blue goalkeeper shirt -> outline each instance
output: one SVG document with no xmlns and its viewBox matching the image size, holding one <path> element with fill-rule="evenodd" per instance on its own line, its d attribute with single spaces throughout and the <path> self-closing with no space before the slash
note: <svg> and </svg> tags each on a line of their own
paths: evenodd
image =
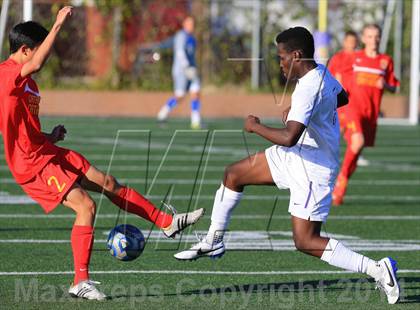
<svg viewBox="0 0 420 310">
<path fill-rule="evenodd" d="M 184 72 L 184 69 L 191 66 L 196 68 L 195 54 L 197 45 L 196 40 L 192 34 L 190 34 L 183 30 L 181 30 L 176 33 L 174 40 L 174 58 L 172 70 L 175 72 Z"/>
</svg>

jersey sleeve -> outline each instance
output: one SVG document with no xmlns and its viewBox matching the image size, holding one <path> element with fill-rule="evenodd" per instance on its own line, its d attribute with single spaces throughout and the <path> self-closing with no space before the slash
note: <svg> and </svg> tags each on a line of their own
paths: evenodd
<svg viewBox="0 0 420 310">
<path fill-rule="evenodd" d="M 180 31 L 175 35 L 174 42 L 174 51 L 175 57 L 174 62 L 175 60 L 176 64 L 182 67 L 184 67 L 188 66 L 188 61 L 185 49 L 186 41 L 186 35 L 181 31 Z"/>
<path fill-rule="evenodd" d="M 392 58 L 390 58 L 389 61 L 388 65 L 386 69 L 385 76 L 385 80 L 387 84 L 393 87 L 397 87 L 401 84 L 395 76 L 394 71 L 394 66 Z"/>
<path fill-rule="evenodd" d="M 338 60 L 338 58 L 337 60 L 337 54 L 333 55 L 329 62 L 328 67 L 329 70 L 332 75 L 335 76 L 338 71 L 338 63 L 337 65 Z"/>
<path fill-rule="evenodd" d="M 287 121 L 295 121 L 300 123 L 306 126 L 308 126 L 314 108 L 317 95 L 310 92 L 304 88 L 299 89 L 295 89 L 292 95 L 291 102 L 291 108 L 287 117 Z"/>
<path fill-rule="evenodd" d="M 6 79 L 10 86 L 8 86 L 12 89 L 19 87 L 24 79 L 21 75 L 21 71 L 23 66 L 23 64 L 19 64 L 19 65 L 12 66 L 12 67 L 8 69 L 7 76 L 7 78 Z"/>
</svg>

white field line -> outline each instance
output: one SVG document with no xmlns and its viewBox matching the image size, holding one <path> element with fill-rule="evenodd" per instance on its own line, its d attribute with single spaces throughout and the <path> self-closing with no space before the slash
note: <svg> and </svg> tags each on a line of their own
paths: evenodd
<svg viewBox="0 0 420 310">
<path fill-rule="evenodd" d="M 230 231 L 226 232 L 224 239 L 226 243 L 230 243 L 234 242 L 239 243 L 248 242 L 253 240 L 262 241 L 260 240 L 266 241 L 270 240 L 272 236 L 292 237 L 293 235 L 292 231 L 254 231 L 250 230 L 248 231 Z M 154 230 L 154 231 L 145 232 L 149 240 L 162 241 L 166 243 L 170 243 L 179 242 L 179 240 L 168 239 L 164 236 L 162 232 Z M 357 236 L 338 234 L 326 234 L 325 232 L 321 232 L 321 236 L 328 236 L 332 238 L 343 240 L 358 240 L 361 239 Z M 194 234 L 182 234 L 182 242 L 190 243 L 197 242 L 197 236 Z M 196 231 L 197 234 L 205 235 L 208 231 Z M 103 231 L 103 235 L 109 236 L 109 231 Z M 285 241 L 289 242 L 288 238 L 287 240 L 277 240 L 280 241 Z M 420 242 L 420 240 L 416 240 L 413 242 Z"/>
<path fill-rule="evenodd" d="M 157 136 L 167 136 L 169 130 L 173 130 L 171 124 L 182 125 L 188 127 L 188 118 L 180 118 L 176 117 L 171 119 L 169 126 L 165 129 L 157 129 L 156 126 L 156 122 L 153 118 L 117 119 L 104 117 L 92 119 L 90 118 L 80 121 L 71 117 L 69 118 L 51 118 L 47 117 L 42 119 L 44 122 L 63 123 L 67 125 L 71 133 L 77 130 L 81 130 L 81 134 L 86 133 L 86 124 L 90 122 L 94 121 L 97 131 L 103 133 L 108 132 L 111 137 L 118 129 L 137 130 L 143 129 L 146 127 L 150 127 L 155 128 L 154 135 Z M 415 134 L 414 129 L 408 125 L 407 128 L 399 126 L 398 131 L 395 131 L 394 126 L 380 124 L 380 136 L 388 137 L 389 135 L 393 137 L 407 139 L 406 135 L 402 135 L 405 133 Z M 270 117 L 264 118 L 264 122 L 271 126 L 278 126 L 279 122 L 279 118 Z M 229 120 L 223 120 L 215 118 L 210 118 L 209 121 L 215 125 L 231 124 L 233 122 Z M 235 123 L 240 127 L 240 121 L 236 119 Z"/>
<path fill-rule="evenodd" d="M 420 215 L 348 215 L 336 216 L 332 215 L 327 218 L 331 220 L 359 221 L 363 220 L 384 221 L 420 221 Z M 0 214 L 0 219 L 52 219 L 69 219 L 73 220 L 76 216 L 73 214 L 27 214 L 17 213 L 15 214 Z M 237 215 L 233 214 L 231 219 L 238 220 L 266 220 L 270 219 L 269 215 L 257 214 L 239 214 Z M 102 219 L 114 219 L 117 217 L 117 213 L 110 213 L 108 214 L 97 214 L 96 217 Z M 290 215 L 273 215 L 271 218 L 274 220 L 290 220 Z M 124 218 L 137 219 L 140 217 L 130 214 L 124 214 Z M 210 219 L 211 215 L 206 215 L 202 218 Z"/>
<path fill-rule="evenodd" d="M 381 160 L 395 162 L 402 161 L 411 159 L 416 161 L 419 159 L 420 147 L 418 149 L 411 151 L 406 151 L 406 153 L 401 156 L 401 151 L 397 148 L 392 148 L 378 149 L 376 146 L 373 152 L 366 155 L 366 158 L 370 160 L 373 164 L 377 161 L 382 162 Z M 76 150 L 84 155 L 91 160 L 109 160 L 111 151 L 108 147 L 104 148 L 103 146 L 95 147 L 97 146 L 65 145 L 64 147 Z M 125 159 L 130 160 L 146 160 L 147 148 L 141 148 L 139 149 L 117 149 L 117 153 L 116 158 L 123 160 Z M 211 160 L 238 158 L 242 158 L 247 154 L 245 149 L 238 151 L 237 147 L 233 153 L 224 152 L 211 154 Z M 182 161 L 182 154 L 170 154 L 169 159 Z M 268 146 L 264 145 L 258 146 L 251 146 L 251 150 L 263 150 Z M 153 156 L 158 162 L 162 157 L 162 153 L 157 154 L 153 152 Z M 193 152 L 196 154 L 189 154 L 193 160 L 199 160 L 198 152 Z M 0 147 L 2 155 L 5 151 Z M 184 162 L 185 160 L 185 149 L 184 151 Z M 151 152 L 153 149 L 151 146 Z"/>
<path fill-rule="evenodd" d="M 114 145 L 115 138 L 100 136 L 102 137 L 88 137 L 72 136 L 65 140 L 70 143 L 84 144 L 95 145 L 95 144 L 102 145 Z M 223 130 L 223 132 L 218 133 L 215 141 L 226 139 L 228 139 L 229 145 L 245 145 L 241 135 L 241 130 L 235 129 L 231 130 Z M 378 143 L 378 147 L 412 146 L 413 147 L 420 146 L 419 140 L 415 138 L 411 139 L 404 138 L 406 139 L 400 139 L 387 143 Z M 199 138 L 206 135 L 206 131 L 201 131 L 183 130 L 183 134 L 176 138 L 185 143 L 185 141 L 203 141 Z M 132 137 L 124 137 L 118 144 L 125 146 L 131 146 L 135 145 L 137 146 L 143 141 L 147 139 L 146 135 L 141 135 L 141 131 L 145 130 L 140 128 L 138 137 L 133 137 L 134 133 L 130 133 Z M 170 133 L 163 137 L 169 138 L 174 135 Z M 258 141 L 256 138 L 250 138 L 261 144 L 263 140 Z M 151 140 L 153 144 L 157 144 L 156 141 Z"/>
<path fill-rule="evenodd" d="M 99 117 L 94 119 L 95 123 L 95 126 L 102 127 L 103 130 L 117 130 L 112 127 L 120 128 L 123 121 L 124 126 L 132 126 L 129 128 L 137 128 L 140 126 L 151 126 L 156 127 L 156 120 L 153 118 L 140 118 L 130 119 L 130 118 L 122 120 L 118 118 Z M 401 134 L 407 132 L 412 133 L 417 129 L 409 126 L 399 126 L 379 124 L 381 135 L 391 135 L 405 137 Z M 57 123 L 62 123 L 71 122 L 68 126 L 72 129 L 86 130 L 86 122 L 93 121 L 93 118 L 88 118 L 79 122 L 79 120 L 72 117 L 66 118 L 46 117 L 50 122 Z M 189 125 L 189 119 L 186 117 L 172 117 L 170 123 L 181 124 L 187 126 Z M 211 123 L 215 124 L 232 124 L 231 119 L 210 118 Z M 269 126 L 273 125 L 274 126 L 279 124 L 279 118 L 272 117 L 262 118 Z M 157 133 L 166 133 L 161 128 Z M 240 120 L 236 120 L 237 124 L 240 125 Z M 398 131 L 394 130 L 398 127 Z M 166 130 L 172 129 L 170 127 Z"/>
<path fill-rule="evenodd" d="M 376 186 L 420 186 L 420 180 L 397 180 L 393 179 L 385 180 L 376 180 L 350 180 L 349 185 L 364 186 L 369 185 Z M 165 184 L 188 185 L 193 185 L 195 180 L 193 179 L 159 179 L 154 182 L 157 184 Z M 118 180 L 122 182 L 130 184 L 144 184 L 146 180 L 137 178 L 123 178 Z M 205 179 L 202 184 L 205 185 L 220 185 L 222 179 Z M 11 183 L 15 183 L 14 179 L 11 178 L 6 180 Z"/>
<path fill-rule="evenodd" d="M 319 274 L 323 275 L 336 274 L 354 274 L 354 272 L 348 271 L 326 270 L 312 270 L 290 271 L 285 270 L 279 271 L 221 271 L 199 270 L 112 270 L 100 271 L 90 270 L 89 273 L 92 274 L 152 274 L 177 275 L 232 275 L 230 276 L 236 275 L 263 276 L 286 275 L 315 275 Z M 48 276 L 61 275 L 70 275 L 74 274 L 74 271 L 41 271 L 19 272 L 20 271 L 6 272 L 0 272 L 0 276 L 40 276 L 44 275 Z M 420 273 L 420 269 L 402 269 L 398 270 L 398 274 L 415 274 Z"/>
<path fill-rule="evenodd" d="M 374 166 L 360 167 L 359 166 L 358 173 L 370 173 L 368 174 L 377 173 L 395 172 L 414 173 L 417 175 L 420 170 L 420 165 L 400 164 L 382 164 Z M 160 167 L 155 165 L 150 165 L 147 169 L 146 163 L 143 165 L 111 165 L 111 172 L 144 172 L 147 170 L 151 172 L 155 172 Z M 198 163 L 193 165 L 163 165 L 161 170 L 163 173 L 168 172 L 196 172 L 198 168 Z M 205 172 L 215 172 L 222 173 L 225 167 L 221 165 L 216 166 L 214 165 L 209 165 L 200 167 L 200 171 Z M 109 165 L 94 165 L 99 169 L 105 171 L 109 168 Z M 6 166 L 0 166 L 0 171 L 9 171 L 9 168 Z"/>
<path fill-rule="evenodd" d="M 387 179 L 379 180 L 376 179 L 372 180 L 350 180 L 349 184 L 355 186 L 367 186 L 365 185 L 374 186 L 420 186 L 420 180 L 403 180 Z M 171 179 L 163 178 L 155 181 L 155 184 L 168 185 L 172 184 L 179 185 L 193 185 L 195 181 L 194 179 Z M 125 184 L 145 184 L 144 178 L 118 178 L 119 182 Z M 205 179 L 202 184 L 205 185 L 220 185 L 222 179 Z M 16 181 L 12 178 L 0 178 L 0 184 L 16 184 Z"/>
<path fill-rule="evenodd" d="M 415 161 L 416 157 L 413 156 L 420 153 L 420 146 L 405 145 L 406 147 L 411 149 L 405 149 L 405 154 L 401 155 L 401 150 L 397 151 L 395 146 L 375 146 L 375 150 L 365 156 L 370 159 L 388 158 L 393 161 L 393 158 L 406 158 L 411 156 Z M 111 145 L 98 144 L 92 143 L 87 144 L 71 143 L 66 143 L 63 147 L 76 150 L 87 156 L 92 155 L 105 153 L 106 154 L 110 152 Z M 212 153 L 212 156 L 218 156 L 222 157 L 227 156 L 243 156 L 247 154 L 246 149 L 244 144 L 238 144 L 235 148 L 231 148 L 233 143 L 216 143 L 219 153 Z M 171 151 L 175 151 L 183 154 L 187 153 L 193 155 L 199 153 L 203 147 L 202 144 L 203 139 L 192 141 L 187 145 L 184 140 L 183 143 L 171 148 Z M 118 145 L 117 150 L 119 155 L 122 155 L 126 153 L 135 155 L 146 154 L 149 147 L 145 145 L 141 145 L 134 143 L 129 143 L 126 145 Z M 253 151 L 261 150 L 262 151 L 270 145 L 263 143 L 255 143 L 251 141 L 247 143 Z M 152 141 L 150 149 L 154 154 L 157 151 L 164 151 L 166 144 L 164 143 L 157 144 Z M 226 148 L 222 145 L 231 146 Z M 231 153 L 227 152 L 231 149 Z M 170 156 L 176 156 L 175 154 Z M 5 151 L 0 148 L 0 150 Z"/>
<path fill-rule="evenodd" d="M 113 157 L 113 161 L 117 162 L 121 161 L 126 162 L 146 161 L 147 159 L 151 162 L 160 161 L 162 160 L 162 156 L 151 156 L 149 159 L 146 155 L 136 154 L 118 154 Z M 199 161 L 202 156 L 196 155 L 190 155 L 187 157 L 184 155 L 171 155 L 167 159 L 168 162 L 184 162 Z M 209 161 L 212 162 L 217 162 L 219 161 L 224 162 L 240 159 L 244 156 L 227 155 L 214 153 L 216 154 L 211 154 Z M 387 158 L 385 162 L 397 162 L 412 161 L 416 161 L 420 162 L 419 155 L 407 155 L 401 156 L 392 156 L 392 158 Z M 86 152 L 86 156 L 89 160 L 94 161 L 102 161 L 109 162 L 111 157 L 108 155 Z M 375 153 L 370 155 L 369 158 L 372 161 L 381 160 L 383 156 L 389 157 L 389 154 L 383 154 L 382 157 Z M 0 154 L 0 159 L 5 159 L 4 155 Z"/>
<path fill-rule="evenodd" d="M 77 138 L 66 144 L 65 147 L 77 150 L 82 150 L 85 148 L 99 150 L 107 150 L 114 145 L 115 138 Z M 223 144 L 231 147 L 218 146 L 212 150 L 216 153 L 231 155 L 237 155 L 242 156 L 246 155 L 246 148 L 240 136 L 230 137 L 230 144 Z M 185 153 L 201 153 L 204 145 L 202 145 L 203 139 L 199 139 L 192 141 L 188 144 L 185 144 L 185 138 L 179 138 L 181 143 L 177 143 L 171 146 L 171 151 L 177 151 Z M 137 151 L 149 149 L 146 136 L 143 138 L 138 140 L 130 139 L 119 139 L 117 149 L 132 150 L 137 150 Z M 380 145 L 376 146 L 376 150 L 395 152 L 395 148 L 399 146 L 413 147 L 414 151 L 418 152 L 420 148 L 420 144 L 407 141 L 407 143 L 399 143 L 395 145 Z M 159 150 L 163 151 L 167 149 L 168 144 L 162 141 L 157 142 L 152 140 L 152 144 L 150 145 L 150 150 Z M 263 149 L 267 147 L 267 144 L 261 142 L 247 141 L 250 143 L 251 149 Z M 232 142 L 239 139 L 242 141 L 238 143 Z M 231 145 L 238 145 L 232 149 Z M 169 139 L 172 135 L 167 135 Z M 203 137 L 205 134 L 201 133 Z"/>
<path fill-rule="evenodd" d="M 257 250 L 280 251 L 296 251 L 293 240 L 291 240 L 292 232 L 288 231 L 232 231 L 226 233 L 225 240 L 225 245 L 228 250 Z M 357 251 L 420 251 L 420 240 L 391 240 L 361 239 L 356 236 L 328 233 L 323 232 L 322 235 L 331 237 L 341 239 L 344 244 Z M 170 243 L 179 246 L 180 242 L 184 244 L 186 249 L 192 243 L 197 242 L 197 237 L 192 234 L 187 234 L 183 235 L 181 240 L 165 239 L 161 231 L 151 231 L 150 234 L 145 232 L 148 237 L 149 242 L 152 242 L 157 250 L 160 243 L 166 244 Z M 70 243 L 70 239 L 0 239 L 0 243 L 15 244 L 21 245 L 30 244 L 65 244 Z M 105 244 L 106 239 L 96 239 L 95 242 L 99 244 Z M 273 239 L 274 236 L 281 237 L 288 237 L 288 239 Z M 104 235 L 108 235 L 108 231 L 101 231 Z M 199 231 L 203 235 L 206 231 Z"/>
<path fill-rule="evenodd" d="M 76 135 L 71 135 L 65 140 L 72 142 L 106 143 L 110 140 L 113 140 L 117 131 L 122 131 L 124 138 L 129 141 L 139 139 L 146 139 L 145 130 L 151 130 L 148 128 L 138 129 L 131 129 L 123 128 L 125 129 L 116 128 L 115 131 L 107 135 L 90 136 Z M 173 129 L 169 132 L 161 134 L 157 130 L 156 132 L 152 131 L 157 137 L 170 138 L 175 130 L 182 130 L 182 135 L 179 136 L 179 139 L 200 139 L 201 136 L 205 135 L 207 131 L 211 133 L 218 130 L 203 130 L 200 131 L 188 129 Z M 227 129 L 217 134 L 217 139 L 223 140 L 225 139 L 233 143 L 237 142 L 239 137 L 241 139 L 239 143 L 243 142 L 242 137 L 242 128 L 236 129 Z M 418 137 L 413 136 L 408 138 L 404 136 L 392 141 L 398 145 L 402 145 L 406 143 L 410 145 L 419 145 Z M 390 146 L 393 144 L 387 139 L 378 140 L 379 146 L 384 145 Z M 250 139 L 259 140 L 256 138 L 250 135 Z M 237 140 L 231 140 L 236 138 Z"/>
<path fill-rule="evenodd" d="M 116 148 L 118 151 L 122 148 L 138 150 L 160 150 L 164 152 L 167 151 L 169 146 L 170 146 L 169 151 L 179 151 L 185 153 L 202 153 L 204 148 L 209 147 L 203 144 L 204 139 L 199 139 L 189 144 L 186 144 L 183 138 L 176 137 L 183 143 L 174 143 L 170 145 L 167 143 L 154 141 L 149 145 L 145 137 L 139 140 L 119 138 Z M 74 138 L 73 141 L 77 141 L 77 148 L 87 143 L 90 147 L 94 146 L 97 147 L 106 145 L 107 147 L 115 145 L 115 138 Z M 221 146 L 213 147 L 212 151 L 218 154 L 246 156 L 247 154 L 244 141 L 242 139 L 242 143 L 239 143 L 238 146 L 242 146 L 242 150 L 237 147 L 232 149 L 232 143 L 227 144 L 230 147 Z M 205 132 L 197 132 L 196 130 L 195 134 L 202 134 L 197 137 L 205 137 Z M 170 135 L 171 141 L 175 139 L 175 135 Z M 238 134 L 233 140 L 237 140 L 240 135 Z M 258 147 L 263 147 L 260 143 Z"/>
<path fill-rule="evenodd" d="M 404 195 L 347 195 L 346 198 L 347 201 L 374 201 L 379 202 L 383 201 L 408 202 L 420 202 L 420 196 Z M 0 195 L 0 205 L 17 205 L 38 204 L 29 197 L 25 195 Z M 270 195 L 244 195 L 244 199 L 243 197 L 242 200 L 249 201 L 275 201 L 276 198 L 281 201 L 289 201 L 289 195 L 280 196 Z M 171 201 L 180 200 L 187 200 L 192 199 L 190 195 L 171 195 Z M 214 195 L 206 195 L 196 196 L 195 194 L 192 198 L 201 200 L 214 201 Z M 161 201 L 166 196 L 162 195 L 151 195 L 146 198 L 153 200 Z M 92 194 L 91 196 L 96 199 L 100 198 L 100 194 Z"/>
<path fill-rule="evenodd" d="M 364 240 L 360 240 L 360 242 L 342 242 L 355 251 L 371 251 L 382 252 L 399 251 L 397 252 L 406 251 L 420 251 L 420 240 L 416 243 L 407 243 L 409 242 L 400 243 L 399 240 L 369 240 L 371 241 Z M 295 251 L 296 249 L 292 240 L 252 240 L 252 242 L 226 242 L 225 246 L 227 250 L 248 251 L 252 250 L 255 251 Z M 0 243 L 14 244 L 14 246 L 23 246 L 27 244 L 69 244 L 71 240 L 55 240 L 33 239 L 0 239 Z M 166 238 L 156 243 L 155 249 L 159 251 L 159 243 L 165 244 L 172 243 L 176 246 L 178 246 L 178 241 L 168 241 Z M 95 239 L 95 243 L 106 243 L 106 239 Z M 191 245 L 193 242 L 186 241 L 185 244 Z M 174 251 L 182 250 L 175 247 Z"/>
</svg>

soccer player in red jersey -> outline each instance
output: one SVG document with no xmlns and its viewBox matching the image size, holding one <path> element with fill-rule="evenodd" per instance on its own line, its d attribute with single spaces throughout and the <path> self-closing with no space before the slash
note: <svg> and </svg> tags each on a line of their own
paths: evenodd
<svg viewBox="0 0 420 310">
<path fill-rule="evenodd" d="M 349 179 L 354 172 L 357 166 L 357 160 L 364 147 L 369 147 L 374 145 L 377 124 L 382 96 L 385 89 L 395 93 L 400 82 L 396 79 L 393 70 L 393 60 L 389 55 L 378 53 L 379 46 L 381 35 L 381 30 L 379 26 L 371 24 L 364 27 L 362 34 L 363 49 L 354 53 L 353 69 L 353 73 L 349 90 L 349 102 L 348 106 L 345 110 L 344 117 L 340 119 L 341 126 L 345 128 L 344 136 L 347 143 L 347 147 L 341 169 L 335 185 L 333 196 L 333 205 L 341 205 L 343 202 Z"/>
<path fill-rule="evenodd" d="M 358 45 L 358 37 L 355 32 L 350 30 L 345 33 L 344 39 L 342 43 L 342 50 L 341 50 L 332 56 L 328 64 L 328 68 L 332 75 L 337 79 L 348 94 L 350 88 L 353 72 L 354 53 Z M 346 111 L 348 109 L 348 105 L 338 108 L 337 111 L 338 117 L 340 121 L 340 132 L 344 134 L 345 129 L 342 125 L 344 122 Z"/>
<path fill-rule="evenodd" d="M 343 48 L 332 57 L 331 58 L 328 65 L 328 68 L 333 76 L 337 79 L 346 91 L 349 92 L 350 84 L 352 77 L 353 73 L 353 69 L 354 53 L 357 47 L 358 43 L 358 37 L 355 32 L 350 30 L 346 32 L 343 42 Z"/>
<path fill-rule="evenodd" d="M 93 225 L 96 209 L 96 204 L 87 191 L 103 193 L 118 207 L 128 212 L 133 213 L 153 223 L 160 228 L 167 237 L 172 237 L 190 225 L 198 221 L 205 210 L 200 209 L 193 212 L 171 215 L 161 211 L 135 190 L 119 184 L 113 176 L 105 174 L 93 166 L 81 155 L 74 151 L 56 146 L 57 142 L 63 140 L 66 133 L 64 126 L 58 125 L 48 134 L 41 132 L 40 121 L 38 117 L 40 97 L 37 85 L 30 75 L 40 70 L 48 57 L 57 36 L 64 22 L 72 13 L 72 7 L 67 6 L 60 10 L 50 32 L 39 24 L 33 21 L 18 24 L 10 31 L 9 38 L 11 54 L 7 60 L 0 64 L 0 124 L 4 145 L 6 162 L 16 181 L 29 196 L 39 203 L 46 213 L 52 212 L 60 203 L 76 212 L 76 217 L 71 234 L 71 243 L 74 261 L 75 277 L 69 292 L 74 297 L 100 300 L 107 297 L 95 287 L 95 283 L 89 279 L 88 269 L 93 243 Z"/>
<path fill-rule="evenodd" d="M 342 43 L 342 49 L 334 55 L 331 58 L 328 64 L 328 67 L 333 76 L 339 81 L 348 94 L 350 93 L 350 88 L 353 75 L 353 71 L 354 53 L 358 45 L 359 40 L 356 32 L 350 30 L 345 33 L 344 39 Z M 349 105 L 338 108 L 337 111 L 338 117 L 340 121 L 340 132 L 344 135 L 345 129 L 345 119 Z M 357 165 L 363 165 L 365 166 L 369 164 L 369 161 L 365 159 L 360 155 L 357 162 Z"/>
</svg>

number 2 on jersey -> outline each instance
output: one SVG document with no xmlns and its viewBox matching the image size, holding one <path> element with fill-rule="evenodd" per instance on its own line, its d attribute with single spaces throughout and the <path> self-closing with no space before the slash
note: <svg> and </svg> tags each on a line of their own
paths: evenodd
<svg viewBox="0 0 420 310">
<path fill-rule="evenodd" d="M 66 185 L 66 183 L 62 183 L 64 184 L 60 185 L 56 177 L 55 176 L 51 176 L 48 180 L 47 182 L 50 187 L 52 184 L 52 182 L 54 182 L 57 188 L 60 193 L 62 192 Z"/>
</svg>

